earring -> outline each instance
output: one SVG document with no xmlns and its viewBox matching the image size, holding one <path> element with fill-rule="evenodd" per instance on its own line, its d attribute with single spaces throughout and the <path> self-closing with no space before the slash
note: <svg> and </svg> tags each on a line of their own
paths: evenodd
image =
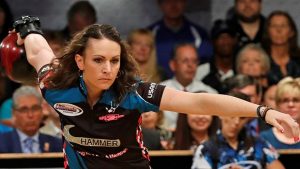
<svg viewBox="0 0 300 169">
<path fill-rule="evenodd" d="M 78 68 L 78 73 L 79 77 L 82 77 L 83 71 L 79 69 Z"/>
</svg>

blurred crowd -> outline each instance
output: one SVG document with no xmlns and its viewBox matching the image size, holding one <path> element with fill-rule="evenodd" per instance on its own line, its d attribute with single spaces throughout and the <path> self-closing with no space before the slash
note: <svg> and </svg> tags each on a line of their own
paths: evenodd
<svg viewBox="0 0 300 169">
<path fill-rule="evenodd" d="M 187 0 L 157 0 L 157 4 L 163 15 L 161 19 L 147 27 L 133 30 L 124 41 L 139 66 L 141 78 L 145 81 L 149 81 L 162 84 L 178 90 L 189 92 L 201 92 L 226 94 L 258 104 L 264 104 L 280 111 L 291 115 L 300 124 L 300 51 L 298 45 L 298 32 L 293 18 L 285 11 L 275 10 L 265 17 L 261 12 L 262 8 L 262 0 L 234 0 L 234 7 L 229 9 L 225 19 L 219 19 L 213 22 L 212 28 L 208 31 L 191 21 L 184 15 Z M 159 112 L 142 112 L 142 123 L 144 143 L 149 150 L 195 150 L 195 154 L 192 168 L 219 167 L 235 162 L 236 168 L 240 167 L 239 161 L 255 161 L 263 168 L 284 168 L 278 159 L 278 155 L 275 149 L 300 149 L 300 143 L 295 143 L 293 139 L 265 123 L 255 118 L 223 117 L 214 117 L 206 115 L 186 115 L 173 112 L 163 111 Z M 54 152 L 61 151 L 61 145 L 56 143 L 60 142 L 61 137 L 60 124 L 57 113 L 43 100 L 35 85 L 19 84 L 8 79 L 2 70 L 0 78 L 0 153 L 8 153 L 17 152 L 21 153 Z M 56 56 L 60 56 L 61 50 L 74 34 L 97 21 L 97 12 L 89 1 L 76 1 L 67 12 L 67 26 L 62 30 L 44 30 L 44 35 Z M 7 3 L 3 0 L 0 3 L 0 41 L 6 36 L 14 18 Z"/>
</svg>

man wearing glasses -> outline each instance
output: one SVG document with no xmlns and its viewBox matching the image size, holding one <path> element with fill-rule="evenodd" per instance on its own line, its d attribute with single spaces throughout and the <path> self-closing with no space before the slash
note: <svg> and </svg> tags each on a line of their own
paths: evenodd
<svg viewBox="0 0 300 169">
<path fill-rule="evenodd" d="M 35 87 L 27 86 L 22 86 L 14 92 L 13 97 L 13 114 L 15 117 L 15 128 L 13 131 L 4 133 L 0 135 L 0 153 L 31 153 L 54 152 L 60 152 L 62 149 L 62 145 L 61 140 L 52 136 L 47 135 L 39 133 L 39 129 L 41 125 L 43 116 L 42 109 L 42 97 Z"/>
</svg>

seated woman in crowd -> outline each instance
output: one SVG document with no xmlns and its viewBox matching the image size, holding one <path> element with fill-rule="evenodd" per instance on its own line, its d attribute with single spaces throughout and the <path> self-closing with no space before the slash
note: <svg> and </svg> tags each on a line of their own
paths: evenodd
<svg viewBox="0 0 300 169">
<path fill-rule="evenodd" d="M 296 25 L 293 20 L 291 16 L 286 12 L 282 11 L 273 11 L 269 16 L 266 22 L 266 29 L 265 34 L 262 41 L 262 45 L 263 47 L 269 55 L 271 60 L 271 69 L 268 75 L 268 79 L 269 83 L 274 84 L 279 82 L 283 78 L 287 76 L 298 77 L 300 76 L 300 65 L 299 67 L 300 59 L 300 55 L 298 46 L 297 41 L 298 35 Z"/>
<path fill-rule="evenodd" d="M 218 127 L 218 120 L 216 116 L 204 115 L 200 115 L 192 114 L 194 115 L 179 114 L 177 122 L 177 127 L 175 132 L 174 149 L 177 150 L 194 150 L 198 147 L 197 146 L 206 141 L 212 136 L 215 135 Z"/>
<path fill-rule="evenodd" d="M 269 57 L 263 49 L 257 44 L 252 43 L 247 45 L 241 49 L 237 56 L 236 65 L 236 69 L 238 74 L 242 74 L 250 76 L 254 78 L 261 87 L 267 87 L 268 85 L 266 76 L 269 72 L 270 68 L 270 61 Z"/>
<path fill-rule="evenodd" d="M 287 77 L 283 79 L 278 83 L 275 98 L 276 106 L 277 110 L 290 114 L 299 124 L 300 122 L 300 78 L 295 78 Z M 295 143 L 293 138 L 291 135 L 290 137 L 273 128 L 270 129 L 261 133 L 261 137 L 268 141 L 277 149 L 299 149 L 300 147 L 300 142 Z"/>
<path fill-rule="evenodd" d="M 280 169 L 285 168 L 278 159 L 278 155 L 274 148 L 270 144 L 263 140 L 252 136 L 247 134 L 245 126 L 249 119 L 242 117 L 232 117 L 224 116 L 220 117 L 221 121 L 221 131 L 216 135 L 198 147 L 193 159 L 192 169 L 203 169 L 201 168 L 210 169 L 228 169 L 255 168 L 260 169 L 264 168 L 269 169 Z M 229 95 L 243 99 L 249 101 L 249 97 L 243 93 L 235 92 L 231 92 Z"/>
<path fill-rule="evenodd" d="M 131 54 L 132 54 L 139 66 L 141 77 L 142 77 L 144 81 L 149 81 L 157 83 L 162 81 L 166 79 L 166 75 L 162 68 L 158 66 L 157 62 L 155 45 L 154 42 L 154 38 L 151 31 L 150 31 L 146 29 L 138 29 L 133 31 L 129 34 L 129 35 L 127 39 L 129 46 Z"/>
</svg>

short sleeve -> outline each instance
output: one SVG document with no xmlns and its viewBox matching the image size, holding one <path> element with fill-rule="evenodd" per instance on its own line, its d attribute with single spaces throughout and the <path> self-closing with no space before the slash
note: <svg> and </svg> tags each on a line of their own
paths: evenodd
<svg viewBox="0 0 300 169">
<path fill-rule="evenodd" d="M 154 83 L 142 82 L 138 84 L 137 90 L 138 94 L 146 101 L 158 107 L 160 106 L 160 104 L 164 89 L 165 89 L 165 86 Z"/>
</svg>

